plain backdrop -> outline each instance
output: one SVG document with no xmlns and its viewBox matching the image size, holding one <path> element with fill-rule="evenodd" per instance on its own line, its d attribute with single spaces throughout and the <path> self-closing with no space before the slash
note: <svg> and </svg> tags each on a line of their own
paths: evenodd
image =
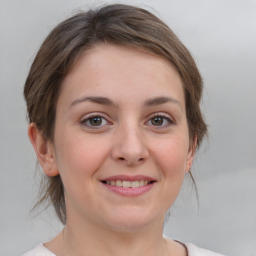
<svg viewBox="0 0 256 256">
<path fill-rule="evenodd" d="M 199 200 L 197 201 L 191 182 L 185 181 L 179 198 L 171 210 L 169 220 L 165 226 L 165 234 L 174 239 L 195 243 L 200 246 L 232 256 L 256 256 L 256 0 L 156 0 L 134 1 L 118 1 L 147 8 L 161 18 L 170 26 L 191 52 L 197 63 L 204 79 L 205 89 L 202 106 L 209 126 L 209 138 L 198 155 L 193 167 L 193 172 L 199 191 Z M 62 228 L 51 210 L 38 215 L 29 213 L 37 194 L 39 184 L 35 169 L 36 158 L 27 136 L 26 109 L 22 94 L 24 82 L 33 59 L 42 41 L 54 26 L 80 9 L 85 9 L 114 1 L 65 0 L 61 1 L 19 0 L 0 1 L 0 176 L 0 256 L 13 256 L 21 254 L 38 243 L 50 239 Z"/>
</svg>

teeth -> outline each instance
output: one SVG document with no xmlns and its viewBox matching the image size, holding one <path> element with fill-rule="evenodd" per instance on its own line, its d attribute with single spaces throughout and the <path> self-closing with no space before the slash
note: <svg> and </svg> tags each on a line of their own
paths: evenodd
<svg viewBox="0 0 256 256">
<path fill-rule="evenodd" d="M 131 182 L 129 181 L 124 181 L 123 180 L 122 185 L 124 188 L 128 188 L 131 187 Z"/>
<path fill-rule="evenodd" d="M 138 181 L 132 181 L 131 183 L 131 187 L 135 188 L 140 186 L 140 182 Z"/>
<path fill-rule="evenodd" d="M 121 187 L 128 188 L 133 188 L 145 186 L 149 184 L 149 181 L 148 180 L 132 181 L 120 181 L 122 180 L 110 181 L 109 180 L 105 182 L 109 185 Z"/>
<path fill-rule="evenodd" d="M 140 181 L 139 182 L 139 186 L 144 186 L 145 182 L 142 180 Z"/>
<path fill-rule="evenodd" d="M 122 187 L 122 181 L 118 180 L 116 182 L 116 186 L 121 187 Z"/>
</svg>

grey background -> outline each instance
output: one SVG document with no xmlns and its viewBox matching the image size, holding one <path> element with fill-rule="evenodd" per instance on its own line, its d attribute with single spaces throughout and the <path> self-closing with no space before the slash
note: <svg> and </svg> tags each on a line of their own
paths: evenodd
<svg viewBox="0 0 256 256">
<path fill-rule="evenodd" d="M 193 172 L 199 189 L 199 207 L 190 181 L 185 181 L 180 197 L 171 210 L 169 220 L 165 227 L 165 234 L 175 239 L 190 242 L 229 255 L 239 256 L 241 255 L 256 256 L 256 99 L 256 0 L 168 0 L 126 1 L 125 2 L 148 8 L 165 21 L 175 32 L 189 49 L 196 60 L 203 76 L 205 84 L 205 92 L 202 106 L 209 126 L 210 137 L 198 155 L 193 167 Z M 22 95 L 23 85 L 31 63 L 43 39 L 56 24 L 72 14 L 75 10 L 97 5 L 104 1 L 66 1 L 7 0 L 0 3 L 0 167 L 0 256 L 18 255 L 29 249 L 37 243 L 49 239 L 60 230 L 61 226 L 55 219 L 54 215 L 50 210 L 34 217 L 35 213 L 29 213 L 35 199 L 39 184 L 35 171 L 35 156 L 26 134 L 27 127 L 24 101 Z"/>
</svg>

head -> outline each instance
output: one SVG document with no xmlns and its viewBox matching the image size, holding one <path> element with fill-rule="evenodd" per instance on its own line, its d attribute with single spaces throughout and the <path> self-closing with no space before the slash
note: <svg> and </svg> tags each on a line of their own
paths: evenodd
<svg viewBox="0 0 256 256">
<path fill-rule="evenodd" d="M 186 116 L 188 127 L 190 144 L 194 151 L 199 147 L 207 131 L 207 128 L 202 116 L 200 108 L 200 103 L 203 85 L 199 72 L 193 59 L 188 51 L 166 24 L 149 12 L 140 8 L 124 5 L 110 5 L 97 9 L 86 12 L 82 12 L 66 20 L 55 27 L 43 43 L 36 56 L 29 73 L 25 84 L 24 93 L 27 107 L 29 122 L 35 126 L 41 134 L 44 140 L 54 142 L 55 132 L 56 109 L 63 82 L 81 56 L 101 43 L 125 47 L 133 49 L 138 49 L 160 57 L 164 59 L 172 65 L 179 75 L 182 82 L 184 94 Z M 63 184 L 59 175 L 55 175 L 46 177 L 47 181 L 40 202 L 50 199 L 60 220 L 65 223 L 66 215 Z"/>
</svg>

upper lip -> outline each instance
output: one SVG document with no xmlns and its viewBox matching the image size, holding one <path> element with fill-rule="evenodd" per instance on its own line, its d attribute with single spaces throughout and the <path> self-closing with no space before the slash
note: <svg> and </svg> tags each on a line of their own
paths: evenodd
<svg viewBox="0 0 256 256">
<path fill-rule="evenodd" d="M 114 176 L 110 176 L 100 180 L 103 181 L 118 181 L 116 180 L 125 181 L 138 181 L 142 180 L 147 181 L 155 181 L 157 180 L 149 176 L 141 175 L 129 176 L 131 175 L 116 175 Z"/>
</svg>

